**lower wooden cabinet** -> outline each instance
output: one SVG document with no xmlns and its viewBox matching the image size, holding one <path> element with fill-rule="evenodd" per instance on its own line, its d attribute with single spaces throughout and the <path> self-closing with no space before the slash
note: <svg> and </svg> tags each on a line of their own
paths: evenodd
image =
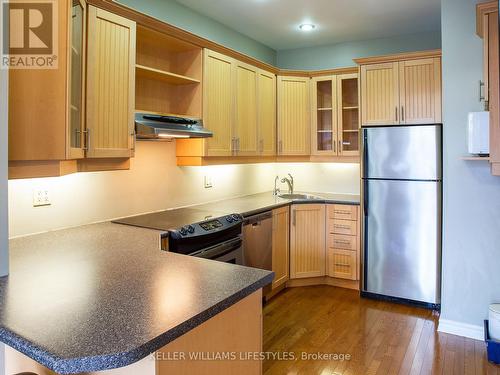
<svg viewBox="0 0 500 375">
<path fill-rule="evenodd" d="M 358 265 L 357 258 L 357 251 L 336 249 L 328 248 L 328 276 L 336 278 L 346 279 L 353 280 L 357 280 L 357 269 Z"/>
<path fill-rule="evenodd" d="M 272 283 L 272 289 L 276 289 L 285 283 L 289 278 L 289 230 L 290 226 L 289 215 L 289 206 L 284 207 L 273 210 L 272 217 L 272 270 L 275 274 L 275 277 Z"/>
<path fill-rule="evenodd" d="M 297 204 L 291 206 L 290 245 L 290 279 L 326 276 L 325 260 L 326 241 L 325 234 L 325 204 Z"/>
<path fill-rule="evenodd" d="M 360 234 L 359 207 L 355 206 L 341 205 L 327 205 L 327 212 L 328 221 L 327 226 L 328 230 L 327 259 L 327 273 L 330 277 L 349 280 L 359 280 L 360 256 Z"/>
</svg>

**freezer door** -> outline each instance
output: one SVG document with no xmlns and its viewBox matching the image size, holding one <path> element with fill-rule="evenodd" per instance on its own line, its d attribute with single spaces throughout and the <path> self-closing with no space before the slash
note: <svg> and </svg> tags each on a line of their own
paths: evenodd
<svg viewBox="0 0 500 375">
<path fill-rule="evenodd" d="M 364 180 L 365 243 L 365 271 L 364 290 L 373 293 L 435 304 L 440 303 L 441 215 L 441 182 L 378 180 Z"/>
<path fill-rule="evenodd" d="M 441 125 L 402 126 L 363 128 L 363 178 L 426 180 L 441 180 Z"/>
</svg>

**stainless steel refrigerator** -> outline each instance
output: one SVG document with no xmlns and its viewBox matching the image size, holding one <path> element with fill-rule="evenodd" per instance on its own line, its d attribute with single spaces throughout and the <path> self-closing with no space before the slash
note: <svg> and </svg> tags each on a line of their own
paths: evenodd
<svg viewBox="0 0 500 375">
<path fill-rule="evenodd" d="M 442 169 L 442 126 L 438 124 L 427 125 L 366 127 L 362 129 L 363 152 L 362 177 L 363 211 L 364 215 L 363 228 L 363 286 L 362 295 L 370 297 L 395 299 L 435 308 L 440 305 L 441 253 Z"/>
</svg>

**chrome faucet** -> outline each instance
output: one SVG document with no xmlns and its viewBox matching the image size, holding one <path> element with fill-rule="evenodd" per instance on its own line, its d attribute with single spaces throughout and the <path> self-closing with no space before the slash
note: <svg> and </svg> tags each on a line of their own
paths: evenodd
<svg viewBox="0 0 500 375">
<path fill-rule="evenodd" d="M 276 196 L 278 196 L 280 194 L 280 190 L 278 186 L 277 188 L 277 183 L 279 180 L 279 176 L 277 176 L 275 177 L 274 186 L 273 195 Z"/>
<path fill-rule="evenodd" d="M 286 177 L 281 180 L 282 183 L 286 183 L 285 182 L 288 184 L 289 192 L 287 193 L 292 194 L 294 193 L 294 180 L 293 176 L 289 173 L 288 174 L 289 178 Z"/>
</svg>

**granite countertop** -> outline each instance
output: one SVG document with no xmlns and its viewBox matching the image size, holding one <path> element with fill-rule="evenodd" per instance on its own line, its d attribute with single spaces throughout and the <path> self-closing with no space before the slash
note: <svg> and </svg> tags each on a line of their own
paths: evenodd
<svg viewBox="0 0 500 375">
<path fill-rule="evenodd" d="M 96 371 L 126 366 L 136 362 L 202 323 L 272 281 L 272 272 L 159 251 L 159 231 L 109 223 L 102 223 L 10 240 L 10 276 L 0 279 L 0 340 L 52 370 L 62 374 Z"/>
<path fill-rule="evenodd" d="M 265 192 L 236 198 L 223 200 L 211 203 L 194 206 L 190 208 L 200 209 L 205 211 L 216 210 L 220 211 L 224 210 L 226 214 L 233 213 L 237 213 L 247 217 L 265 211 L 292 204 L 338 203 L 339 204 L 360 205 L 360 195 L 350 194 L 322 193 L 306 192 L 295 192 L 298 194 L 306 194 L 315 196 L 318 199 L 295 199 L 293 200 L 281 198 L 272 194 L 272 192 Z"/>
<path fill-rule="evenodd" d="M 360 195 L 348 194 L 322 193 L 305 193 L 317 197 L 317 199 L 294 199 L 296 200 L 284 199 L 273 195 L 272 192 L 266 192 L 235 198 L 222 200 L 188 207 L 162 211 L 119 219 L 114 222 L 118 223 L 156 229 L 166 231 L 179 228 L 183 226 L 208 219 L 212 217 L 218 217 L 235 213 L 240 214 L 245 217 L 276 208 L 292 204 L 313 203 L 336 203 L 354 205 L 359 205 Z"/>
</svg>

